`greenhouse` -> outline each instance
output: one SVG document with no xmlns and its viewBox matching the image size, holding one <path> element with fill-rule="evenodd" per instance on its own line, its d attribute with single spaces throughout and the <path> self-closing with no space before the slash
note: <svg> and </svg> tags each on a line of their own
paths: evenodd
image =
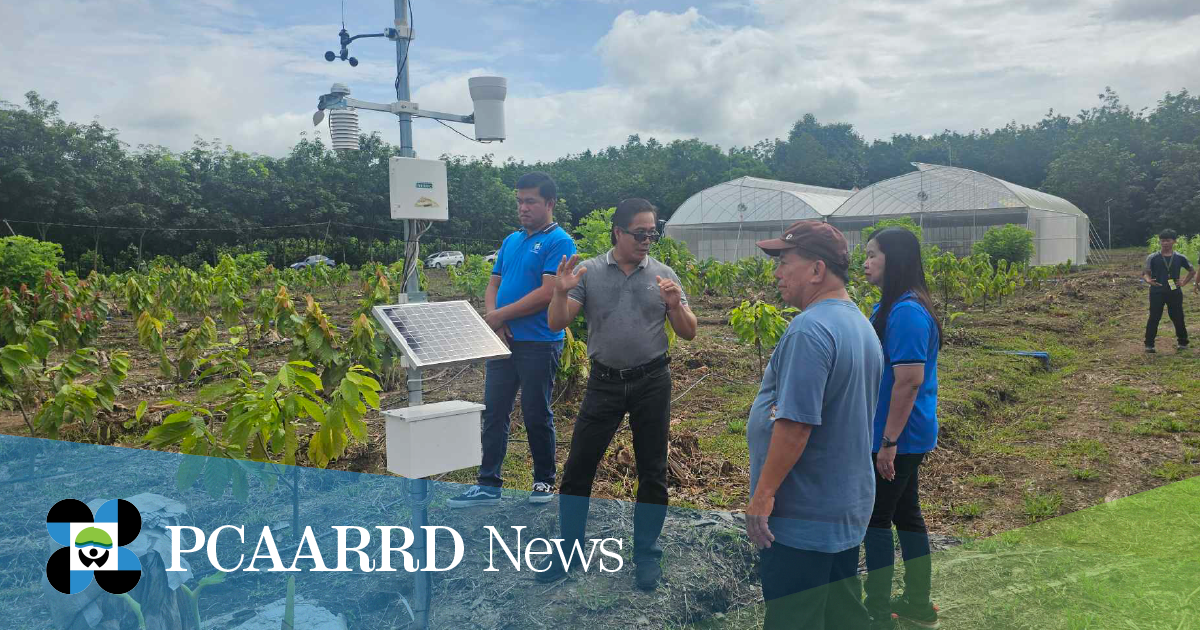
<svg viewBox="0 0 1200 630">
<path fill-rule="evenodd" d="M 1086 215 L 1070 201 L 964 168 L 914 163 L 918 170 L 853 191 L 747 177 L 712 186 L 688 198 L 672 216 L 665 229 L 667 236 L 686 242 L 689 250 L 699 258 L 726 261 L 763 255 L 754 242 L 778 236 L 785 227 L 798 220 L 811 219 L 827 221 L 844 232 L 852 249 L 860 244 L 862 229 L 886 219 L 910 218 L 922 227 L 923 241 L 960 256 L 970 255 L 974 242 L 981 240 L 988 229 L 1014 223 L 1033 231 L 1035 250 L 1031 264 L 1040 265 L 1087 261 L 1093 244 L 1099 243 Z"/>
<path fill-rule="evenodd" d="M 982 173 L 962 168 L 916 163 L 917 171 L 882 181 L 857 191 L 826 219 L 845 233 L 852 249 L 861 241 L 861 230 L 881 220 L 908 217 L 922 226 L 923 241 L 960 256 L 969 255 L 973 244 L 982 238 L 988 228 L 1012 224 L 1023 226 L 1034 233 L 1035 252 L 1030 262 L 1036 265 L 1058 264 L 1069 260 L 1081 263 L 1088 259 L 1092 234 L 1088 216 L 1072 203 L 1062 198 L 1013 184 Z"/>
<path fill-rule="evenodd" d="M 854 193 L 850 191 L 748 177 L 743 177 L 705 189 L 693 195 L 677 208 L 666 227 L 666 235 L 685 242 L 692 253 L 701 259 L 712 258 L 722 262 L 763 255 L 754 243 L 759 240 L 778 237 L 782 230 L 795 221 L 805 219 L 824 220 Z"/>
</svg>

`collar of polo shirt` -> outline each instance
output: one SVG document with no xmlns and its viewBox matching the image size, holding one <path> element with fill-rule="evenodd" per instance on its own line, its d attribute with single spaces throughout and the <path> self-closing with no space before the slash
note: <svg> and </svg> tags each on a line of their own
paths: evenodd
<svg viewBox="0 0 1200 630">
<path fill-rule="evenodd" d="M 613 256 L 613 252 L 615 248 L 610 248 L 606 254 L 606 261 L 608 265 L 618 265 Z M 650 257 L 648 254 L 639 262 L 638 267 L 642 269 L 647 267 Z"/>
</svg>

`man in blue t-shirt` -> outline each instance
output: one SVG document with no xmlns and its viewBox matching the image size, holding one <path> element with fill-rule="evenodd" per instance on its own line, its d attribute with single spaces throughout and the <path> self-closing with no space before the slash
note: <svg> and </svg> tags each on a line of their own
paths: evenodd
<svg viewBox="0 0 1200 630">
<path fill-rule="evenodd" d="M 758 242 L 759 248 L 780 259 L 775 273 L 784 301 L 803 310 L 789 325 L 771 357 L 747 424 L 747 439 L 750 455 L 751 500 L 746 512 L 748 535 L 760 550 L 760 573 L 767 610 L 763 628 L 823 628 L 843 630 L 865 629 L 871 621 L 862 602 L 857 570 L 858 548 L 863 539 L 874 503 L 875 481 L 871 456 L 871 423 L 879 393 L 883 357 L 876 333 L 847 293 L 849 255 L 846 240 L 836 228 L 818 221 L 801 221 L 790 226 L 781 238 Z"/>
<path fill-rule="evenodd" d="M 1173 250 L 1178 235 L 1174 230 L 1166 229 L 1160 235 L 1160 251 L 1147 257 L 1143 271 L 1143 279 L 1150 284 L 1150 311 L 1145 333 L 1145 352 L 1155 353 L 1155 342 L 1164 307 L 1175 327 L 1178 349 L 1183 350 L 1188 347 L 1189 341 L 1184 316 L 1182 288 L 1194 280 L 1196 273 L 1190 262 L 1184 255 Z M 1188 270 L 1187 276 L 1181 282 L 1180 277 L 1182 269 Z"/>
<path fill-rule="evenodd" d="M 487 362 L 482 420 L 482 458 L 477 484 L 447 503 L 452 508 L 496 505 L 500 502 L 502 482 L 501 472 L 507 449 L 511 413 L 518 390 L 522 392 L 522 413 L 533 461 L 533 489 L 528 502 L 539 504 L 552 500 L 556 470 L 556 435 L 551 407 L 551 393 L 563 346 L 564 332 L 550 330 L 547 323 L 547 308 L 554 293 L 555 275 L 560 261 L 577 253 L 574 240 L 552 220 L 557 195 L 556 186 L 548 174 L 534 171 L 521 177 L 516 184 L 519 220 L 523 229 L 508 236 L 498 251 L 485 297 L 486 311 L 485 320 L 509 345 L 511 357 Z"/>
</svg>

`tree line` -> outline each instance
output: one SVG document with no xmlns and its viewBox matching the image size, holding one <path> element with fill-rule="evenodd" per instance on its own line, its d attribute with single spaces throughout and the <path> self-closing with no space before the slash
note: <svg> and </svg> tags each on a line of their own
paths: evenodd
<svg viewBox="0 0 1200 630">
<path fill-rule="evenodd" d="M 911 161 L 964 167 L 1067 198 L 1089 214 L 1104 239 L 1111 212 L 1113 246 L 1138 245 L 1159 228 L 1172 227 L 1184 233 L 1200 233 L 1200 96 L 1167 92 L 1154 107 L 1134 111 L 1107 88 L 1094 106 L 1071 117 L 1051 110 L 1038 122 L 967 132 L 947 131 L 929 136 L 901 134 L 867 143 L 849 123 L 824 123 L 807 113 L 794 123 L 785 137 L 760 141 L 753 146 L 725 148 L 696 139 L 661 142 L 632 135 L 624 144 L 533 163 L 447 155 L 451 220 L 434 224 L 423 242 L 478 252 L 491 251 L 516 225 L 512 188 L 518 176 L 531 170 L 546 170 L 559 182 L 557 220 L 570 225 L 626 196 L 646 197 L 661 208 L 665 219 L 693 193 L 744 175 L 841 188 L 861 187 L 914 170 Z M 116 271 L 141 258 L 168 255 L 215 262 L 219 251 L 241 251 L 272 245 L 279 265 L 303 250 L 323 247 L 352 265 L 393 251 L 387 241 L 400 238 L 400 224 L 388 217 L 387 159 L 399 150 L 376 135 L 362 136 L 361 150 L 337 153 L 317 138 L 304 136 L 282 158 L 246 153 L 220 141 L 197 138 L 189 151 L 175 152 L 160 146 L 131 147 L 120 140 L 118 130 L 93 121 L 86 124 L 63 121 L 56 103 L 29 91 L 22 106 L 0 100 L 0 214 L 14 232 L 61 243 L 70 267 Z"/>
</svg>

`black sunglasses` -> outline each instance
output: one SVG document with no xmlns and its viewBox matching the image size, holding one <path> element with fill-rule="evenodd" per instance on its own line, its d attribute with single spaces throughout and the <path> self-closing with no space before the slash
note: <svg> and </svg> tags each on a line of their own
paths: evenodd
<svg viewBox="0 0 1200 630">
<path fill-rule="evenodd" d="M 633 232 L 619 226 L 616 226 L 618 230 L 632 236 L 639 243 L 645 242 L 648 238 L 653 242 L 658 242 L 662 236 L 658 231 L 645 232 L 641 231 Z"/>
</svg>

